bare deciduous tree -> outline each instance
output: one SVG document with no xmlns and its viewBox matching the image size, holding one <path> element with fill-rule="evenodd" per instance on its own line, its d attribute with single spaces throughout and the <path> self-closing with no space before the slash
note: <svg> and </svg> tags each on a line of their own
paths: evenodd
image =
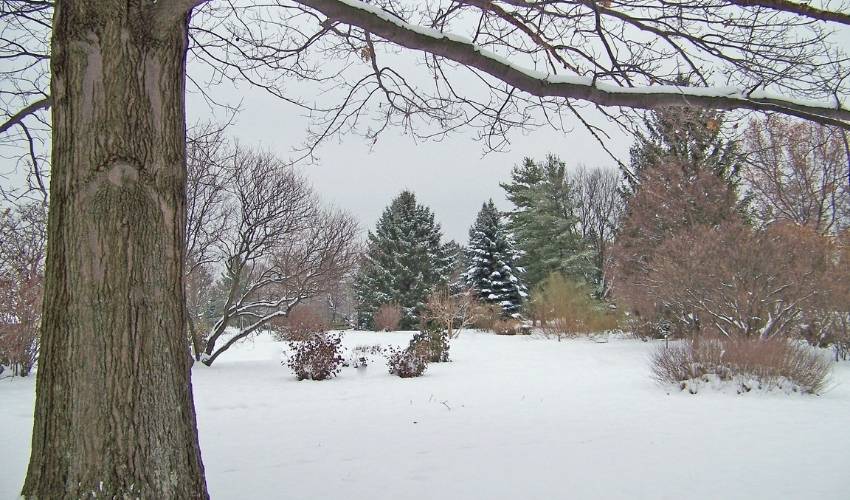
<svg viewBox="0 0 850 500">
<path fill-rule="evenodd" d="M 725 181 L 708 171 L 698 171 L 693 176 L 686 175 L 681 166 L 672 161 L 648 169 L 644 172 L 641 188 L 630 200 L 615 242 L 612 248 L 612 258 L 605 271 L 615 298 L 630 307 L 638 324 L 651 327 L 661 312 L 657 307 L 656 301 L 645 292 L 646 279 L 661 245 L 681 232 L 697 226 L 717 227 L 724 222 L 738 218 L 735 193 Z M 635 326 L 641 334 L 645 333 L 641 327 Z"/>
<path fill-rule="evenodd" d="M 800 121 L 794 121 L 778 116 L 771 116 L 763 120 L 753 120 L 745 133 L 746 161 L 743 177 L 751 193 L 754 207 L 761 222 L 767 224 L 777 221 L 788 221 L 810 227 L 823 234 L 836 233 L 850 226 L 850 178 L 850 165 L 842 131 L 838 129 Z"/>
<path fill-rule="evenodd" d="M 270 322 L 287 316 L 294 307 L 305 300 L 327 294 L 352 270 L 357 256 L 356 240 L 358 228 L 354 219 L 347 213 L 323 209 L 306 180 L 293 169 L 268 153 L 258 153 L 237 147 L 228 170 L 230 176 L 225 181 L 224 224 L 209 255 L 225 269 L 226 297 L 206 340 L 201 361 L 209 365 L 236 342 L 268 327 Z M 236 328 L 235 332 L 228 333 L 228 328 Z M 219 224 L 214 217 L 210 223 Z"/>
<path fill-rule="evenodd" d="M 571 175 L 572 195 L 576 198 L 575 213 L 583 239 L 591 243 L 594 249 L 595 267 L 601 272 L 598 277 L 600 296 L 608 296 L 609 288 L 605 273 L 605 269 L 610 267 L 610 255 L 609 248 L 612 243 L 624 209 L 624 202 L 619 188 L 620 180 L 618 173 L 611 169 L 595 168 L 589 169 L 583 166 Z"/>
</svg>

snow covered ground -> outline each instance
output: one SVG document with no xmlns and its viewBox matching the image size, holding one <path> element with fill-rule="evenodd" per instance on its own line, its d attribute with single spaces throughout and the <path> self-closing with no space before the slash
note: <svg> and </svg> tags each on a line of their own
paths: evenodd
<svg viewBox="0 0 850 500">
<path fill-rule="evenodd" d="M 608 499 L 850 499 L 850 362 L 836 365 L 832 389 L 819 397 L 770 393 L 738 395 L 706 391 L 696 395 L 667 391 L 650 380 L 647 359 L 655 345 L 624 339 L 599 344 L 586 340 L 558 341 L 465 332 L 451 346 L 452 363 L 431 365 L 422 379 L 400 379 L 387 374 L 385 365 L 371 365 L 364 373 L 347 367 L 336 380 L 298 383 L 287 368 L 279 364 L 281 345 L 265 337 L 235 348 L 210 367 L 196 366 L 193 377 L 203 455 L 211 496 L 217 499 L 272 498 L 323 499 Z M 0 380 L 0 499 L 15 498 L 23 479 L 29 447 L 34 379 Z M 349 347 L 368 344 L 405 344 L 411 334 L 399 333 L 347 333 L 344 342 Z"/>
</svg>

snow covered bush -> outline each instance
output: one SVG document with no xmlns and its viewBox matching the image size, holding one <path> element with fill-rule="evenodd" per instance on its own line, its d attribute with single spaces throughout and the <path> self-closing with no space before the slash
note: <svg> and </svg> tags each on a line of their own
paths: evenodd
<svg viewBox="0 0 850 500">
<path fill-rule="evenodd" d="M 564 337 L 571 337 L 581 334 L 611 330 L 617 328 L 617 319 L 609 313 L 604 303 L 592 298 L 591 291 L 580 285 L 569 280 L 560 273 L 551 273 L 541 284 L 536 287 L 532 294 L 531 306 L 533 317 L 541 322 L 541 330 L 546 337 L 556 337 L 559 341 Z"/>
<path fill-rule="evenodd" d="M 377 359 L 385 356 L 384 349 L 381 345 L 374 344 L 376 345 L 357 345 L 352 349 L 347 361 L 343 365 L 355 368 L 365 368 L 369 365 L 374 363 Z"/>
<path fill-rule="evenodd" d="M 390 346 L 387 362 L 389 373 L 404 378 L 419 377 L 424 373 L 427 367 L 427 360 L 421 350 L 411 347 L 403 349 L 397 349 Z"/>
<path fill-rule="evenodd" d="M 389 303 L 380 305 L 373 316 L 373 322 L 376 331 L 395 331 L 399 329 L 400 324 L 402 317 L 401 307 L 395 303 Z"/>
<path fill-rule="evenodd" d="M 300 342 L 290 342 L 290 347 L 294 352 L 285 363 L 295 374 L 298 380 L 324 380 L 336 376 L 341 369 L 344 359 L 342 355 L 341 336 L 337 333 L 333 334 L 323 333 L 314 335 L 310 339 Z"/>
<path fill-rule="evenodd" d="M 424 328 L 421 332 L 414 334 L 409 344 L 409 348 L 418 352 L 429 362 L 449 362 L 449 337 L 448 332 L 429 325 Z"/>
<path fill-rule="evenodd" d="M 753 389 L 780 389 L 806 393 L 819 393 L 825 388 L 831 369 L 831 362 L 815 349 L 801 343 L 782 338 L 764 339 L 740 338 L 716 338 L 688 339 L 662 347 L 653 354 L 651 362 L 653 376 L 658 382 L 676 384 L 683 390 L 696 393 L 701 383 L 708 383 L 715 379 L 734 383 L 739 393 L 748 392 Z"/>
</svg>

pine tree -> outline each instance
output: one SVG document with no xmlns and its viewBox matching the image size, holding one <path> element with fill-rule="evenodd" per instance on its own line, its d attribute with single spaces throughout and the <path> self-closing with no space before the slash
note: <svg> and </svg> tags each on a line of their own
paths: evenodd
<svg viewBox="0 0 850 500">
<path fill-rule="evenodd" d="M 596 274 L 591 246 L 581 236 L 575 211 L 575 201 L 564 163 L 555 155 L 548 155 L 545 162 L 538 163 L 529 158 L 512 170 L 512 182 L 501 184 L 509 200 L 516 206 L 515 210 L 509 213 L 508 227 L 515 237 L 522 254 L 520 262 L 527 272 L 527 282 L 533 286 L 540 282 L 552 272 L 556 271 L 579 281 L 591 281 Z"/>
<path fill-rule="evenodd" d="M 491 199 L 482 206 L 469 233 L 469 243 L 467 251 L 469 266 L 464 276 L 466 282 L 483 302 L 500 305 L 505 316 L 518 316 L 523 300 L 527 297 L 527 288 L 521 276 L 524 271 L 518 264 L 519 254 L 501 219 L 501 216 Z"/>
<path fill-rule="evenodd" d="M 435 223 L 433 214 L 427 207 L 417 204 L 414 193 L 404 190 L 384 211 L 378 222 L 374 232 L 369 232 L 366 250 L 354 283 L 358 316 L 358 323 L 361 328 L 372 328 L 373 313 L 383 304 L 394 303 L 400 305 L 403 315 L 400 327 L 406 329 L 415 328 L 428 295 L 437 286 L 447 282 L 451 264 L 451 259 L 442 243 L 440 225 Z"/>
</svg>

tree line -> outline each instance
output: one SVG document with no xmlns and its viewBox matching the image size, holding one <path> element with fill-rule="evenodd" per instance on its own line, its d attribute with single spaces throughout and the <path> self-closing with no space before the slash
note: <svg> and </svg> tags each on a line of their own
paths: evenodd
<svg viewBox="0 0 850 500">
<path fill-rule="evenodd" d="M 302 156 L 310 157 L 319 141 L 354 130 L 374 142 L 384 130 L 397 126 L 419 138 L 440 137 L 463 126 L 476 128 L 489 149 L 502 149 L 511 130 L 550 126 L 563 131 L 579 122 L 604 144 L 604 130 L 585 113 L 586 106 L 598 106 L 604 118 L 628 129 L 637 111 L 675 105 L 777 112 L 848 129 L 848 61 L 833 33 L 850 22 L 845 12 L 784 2 L 714 1 L 591 2 L 568 0 L 517 2 L 380 2 L 380 6 L 356 0 L 279 0 L 272 2 L 65 0 L 47 1 L 11 0 L 0 3 L 6 43 L 0 49 L 7 67 L 0 91 L 4 119 L 0 128 L 39 192 L 50 196 L 41 345 L 31 460 L 22 494 L 26 497 L 80 497 L 94 490 L 105 496 L 208 498 L 196 428 L 185 339 L 184 267 L 186 207 L 186 142 L 185 91 L 226 80 L 251 84 L 306 110 L 313 119 Z M 423 65 L 396 65 L 398 49 L 408 58 L 421 57 Z M 674 76 L 683 69 L 696 84 L 678 86 Z M 206 65 L 207 73 L 186 72 L 189 59 Z"/>
<path fill-rule="evenodd" d="M 512 169 L 510 181 L 500 184 L 513 207 L 502 214 L 490 200 L 484 204 L 471 228 L 466 246 L 441 242 L 441 233 L 429 208 L 418 205 L 412 192 L 401 193 L 384 212 L 368 242 L 355 283 L 359 327 L 374 328 L 373 313 L 388 304 L 401 308 L 401 328 L 415 328 L 431 291 L 445 289 L 457 296 L 470 293 L 481 304 L 497 305 L 502 317 L 529 318 L 541 323 L 564 321 L 564 313 L 555 314 L 551 296 L 561 294 L 557 302 L 578 301 L 597 312 L 583 319 L 585 328 L 603 323 L 590 319 L 616 310 L 619 325 L 640 335 L 661 337 L 709 334 L 766 338 L 791 334 L 845 353 L 848 347 L 848 229 L 850 225 L 850 186 L 846 137 L 841 130 L 773 115 L 741 124 L 728 122 L 725 113 L 688 107 L 672 107 L 649 114 L 632 147 L 629 163 L 618 169 L 569 166 L 553 153 L 540 162 L 528 157 Z"/>
</svg>

